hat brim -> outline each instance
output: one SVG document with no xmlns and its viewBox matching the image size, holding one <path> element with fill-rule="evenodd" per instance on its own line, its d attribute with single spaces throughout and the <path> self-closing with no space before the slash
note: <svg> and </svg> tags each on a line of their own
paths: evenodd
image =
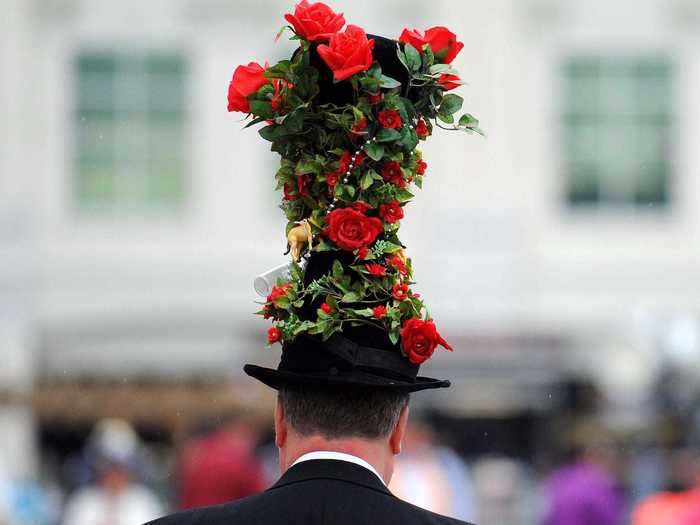
<svg viewBox="0 0 700 525">
<path fill-rule="evenodd" d="M 267 368 L 247 363 L 244 367 L 245 373 L 272 388 L 278 390 L 283 387 L 290 386 L 326 386 L 330 387 L 355 386 L 406 392 L 414 392 L 423 390 L 449 387 L 451 383 L 447 380 L 442 380 L 426 377 L 416 377 L 415 382 L 393 380 L 356 370 L 348 374 L 328 375 L 304 374 Z"/>
</svg>

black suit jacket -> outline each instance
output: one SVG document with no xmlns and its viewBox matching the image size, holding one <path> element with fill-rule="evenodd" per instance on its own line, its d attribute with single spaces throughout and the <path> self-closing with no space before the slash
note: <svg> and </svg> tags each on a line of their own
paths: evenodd
<svg viewBox="0 0 700 525">
<path fill-rule="evenodd" d="M 263 493 L 227 504 L 190 510 L 161 518 L 147 525 L 370 525 L 466 525 L 465 522 L 436 514 L 403 501 L 394 496 L 372 472 L 361 466 L 346 461 L 321 459 L 301 462 L 290 468 L 275 485 Z"/>
</svg>

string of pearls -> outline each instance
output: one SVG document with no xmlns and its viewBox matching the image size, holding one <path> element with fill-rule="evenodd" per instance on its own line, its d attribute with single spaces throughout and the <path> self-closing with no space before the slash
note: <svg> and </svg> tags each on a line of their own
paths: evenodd
<svg viewBox="0 0 700 525">
<path fill-rule="evenodd" d="M 353 169 L 355 169 L 358 157 L 362 152 L 364 146 L 370 142 L 376 142 L 376 135 L 375 137 L 367 138 L 364 142 L 360 144 L 351 157 L 351 161 L 342 178 L 342 184 L 347 184 Z M 334 194 L 334 197 L 328 208 L 329 213 L 335 209 L 337 205 L 338 199 Z M 309 258 L 311 253 L 309 249 L 303 256 L 304 260 Z M 410 129 L 415 129 L 414 122 L 408 125 Z M 308 245 L 311 246 L 313 241 L 313 236 Z M 415 155 L 415 151 L 410 154 Z"/>
</svg>

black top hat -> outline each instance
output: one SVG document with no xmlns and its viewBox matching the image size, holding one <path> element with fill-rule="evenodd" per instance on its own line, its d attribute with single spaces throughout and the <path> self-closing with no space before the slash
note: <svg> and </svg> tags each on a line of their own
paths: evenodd
<svg viewBox="0 0 700 525">
<path fill-rule="evenodd" d="M 341 387 L 346 386 L 375 388 L 406 392 L 449 387 L 450 381 L 418 376 L 420 365 L 411 363 L 402 353 L 400 346 L 391 342 L 386 331 L 367 325 L 345 327 L 342 334 L 335 334 L 325 341 L 318 335 L 299 334 L 292 342 L 283 343 L 281 360 L 276 370 L 248 364 L 243 367 L 247 374 L 276 389 L 289 386 Z M 318 70 L 320 91 L 313 102 L 318 105 L 331 103 L 339 106 L 352 103 L 354 94 L 349 81 L 334 82 L 332 72 L 318 54 L 314 45 L 310 55 L 310 65 Z M 408 74 L 397 55 L 398 41 L 375 35 L 367 35 L 374 40 L 373 58 L 381 65 L 383 74 L 396 80 L 405 85 L 408 81 Z M 351 253 L 335 251 L 331 252 L 311 252 L 304 271 L 304 286 L 330 272 L 336 259 L 346 268 L 353 263 L 354 257 Z M 300 313 L 300 318 L 313 319 L 321 302 L 319 300 L 306 302 Z"/>
</svg>

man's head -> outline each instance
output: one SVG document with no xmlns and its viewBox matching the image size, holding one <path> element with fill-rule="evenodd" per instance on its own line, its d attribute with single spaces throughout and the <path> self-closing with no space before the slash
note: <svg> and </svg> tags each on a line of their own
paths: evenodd
<svg viewBox="0 0 700 525">
<path fill-rule="evenodd" d="M 317 388 L 284 388 L 279 391 L 275 421 L 276 443 L 280 451 L 280 466 L 284 471 L 299 457 L 305 453 L 316 450 L 329 450 L 349 453 L 363 458 L 375 466 L 385 479 L 390 478 L 393 471 L 393 456 L 400 452 L 408 415 L 409 394 L 382 389 L 354 388 L 321 389 Z"/>
</svg>

